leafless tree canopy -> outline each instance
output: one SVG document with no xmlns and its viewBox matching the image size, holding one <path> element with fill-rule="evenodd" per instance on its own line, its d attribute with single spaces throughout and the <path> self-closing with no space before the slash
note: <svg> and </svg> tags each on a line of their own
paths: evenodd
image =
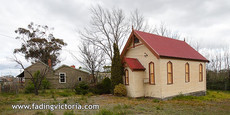
<svg viewBox="0 0 230 115">
<path fill-rule="evenodd" d="M 176 39 L 180 39 L 180 34 L 178 32 L 174 32 L 170 29 L 169 29 L 165 23 L 162 23 L 158 26 L 156 25 L 152 32 L 152 33 L 163 36 Z"/>
<path fill-rule="evenodd" d="M 102 8 L 101 6 L 96 6 L 98 7 L 93 7 L 91 10 L 92 20 L 91 18 L 91 23 L 89 28 L 85 28 L 83 32 L 82 30 L 80 33 L 82 39 L 86 41 L 88 41 L 92 44 L 96 46 L 106 54 L 112 61 L 113 53 L 113 43 L 119 44 L 120 49 L 122 45 L 123 45 L 125 36 L 127 35 L 128 29 L 127 23 L 125 20 L 125 16 L 122 10 L 120 9 L 114 9 L 110 10 Z"/>
<path fill-rule="evenodd" d="M 124 43 L 128 38 L 128 36 L 131 31 L 131 27 L 135 28 L 133 29 L 147 32 L 151 32 L 162 36 L 171 37 L 177 39 L 181 36 L 177 33 L 173 32 L 164 24 L 163 23 L 158 27 L 156 26 L 153 30 L 149 25 L 145 18 L 144 17 L 137 9 L 130 13 L 130 15 L 126 17 L 126 16 L 123 11 L 124 10 L 114 8 L 112 9 L 106 9 L 99 5 L 91 8 L 91 20 L 90 25 L 79 32 L 82 40 L 89 43 L 90 44 L 95 46 L 98 50 L 103 51 L 99 53 L 104 53 L 106 58 L 109 58 L 110 63 L 111 62 L 113 57 L 113 45 L 114 43 L 118 45 L 120 51 L 124 44 Z M 89 44 L 85 44 L 84 44 L 85 46 Z"/>
<path fill-rule="evenodd" d="M 131 24 L 135 30 L 143 31 L 147 32 L 151 32 L 151 28 L 150 28 L 148 23 L 144 17 L 139 11 L 137 8 L 136 11 L 135 9 L 132 13 L 131 11 L 131 15 L 130 20 Z"/>
<path fill-rule="evenodd" d="M 131 13 L 130 17 L 125 17 L 123 10 L 119 9 L 113 9 L 109 10 L 102 7 L 98 5 L 97 7 L 93 7 L 91 10 L 91 22 L 89 27 L 80 32 L 81 37 L 84 41 L 88 41 L 92 44 L 95 45 L 101 50 L 109 57 L 111 62 L 113 55 L 113 45 L 114 43 L 118 45 L 119 49 L 121 49 L 124 44 L 124 41 L 128 39 L 128 35 L 131 30 L 132 24 L 136 30 L 148 31 L 148 25 L 144 18 L 142 14 L 137 10 Z"/>
<path fill-rule="evenodd" d="M 88 42 L 82 42 L 82 44 L 80 47 L 79 45 L 80 55 L 81 56 L 77 57 L 73 55 L 89 72 L 93 75 L 94 81 L 95 82 L 97 81 L 95 77 L 95 73 L 97 77 L 97 73 L 102 69 L 104 64 L 105 64 L 105 57 L 103 51 L 100 50 L 99 47 Z"/>
<path fill-rule="evenodd" d="M 228 70 L 229 72 L 230 68 L 229 69 L 230 65 L 230 61 L 229 63 L 230 57 L 230 55 L 229 48 L 219 48 L 221 49 L 217 49 L 213 50 L 209 49 L 210 50 L 209 52 L 207 51 L 203 52 L 203 55 L 210 61 L 207 65 L 207 69 L 212 71 L 219 72 L 222 70 Z"/>
</svg>

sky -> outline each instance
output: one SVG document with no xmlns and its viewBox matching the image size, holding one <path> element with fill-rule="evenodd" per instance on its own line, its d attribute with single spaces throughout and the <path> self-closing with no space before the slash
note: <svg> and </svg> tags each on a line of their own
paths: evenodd
<svg viewBox="0 0 230 115">
<path fill-rule="evenodd" d="M 143 15 L 149 23 L 150 26 L 158 25 L 163 22 L 172 30 L 179 33 L 187 39 L 198 42 L 203 50 L 212 49 L 218 49 L 228 47 L 230 44 L 230 0 L 1 0 L 0 4 L 0 76 L 7 75 L 17 75 L 22 71 L 16 63 L 12 61 L 13 55 L 13 50 L 16 48 L 20 48 L 21 42 L 14 38 L 18 35 L 13 32 L 18 28 L 23 26 L 25 29 L 30 22 L 34 22 L 35 24 L 46 25 L 54 28 L 53 33 L 55 37 L 63 39 L 68 45 L 63 48 L 60 55 L 61 63 L 56 66 L 59 66 L 63 64 L 70 65 L 75 65 L 76 67 L 83 66 L 68 52 L 72 52 L 75 56 L 79 55 L 78 47 L 80 40 L 78 33 L 78 31 L 89 25 L 90 21 L 90 8 L 97 5 L 101 5 L 102 7 L 110 9 L 113 8 L 121 8 L 128 16 L 132 10 L 138 9 Z M 25 66 L 29 66 L 31 64 L 19 55 L 19 58 Z"/>
</svg>

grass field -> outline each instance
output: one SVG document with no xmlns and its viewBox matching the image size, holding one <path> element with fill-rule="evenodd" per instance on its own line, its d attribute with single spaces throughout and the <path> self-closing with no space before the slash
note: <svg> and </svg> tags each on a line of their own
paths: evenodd
<svg viewBox="0 0 230 115">
<path fill-rule="evenodd" d="M 165 101 L 160 101 L 155 99 L 143 98 L 136 99 L 125 97 L 118 97 L 111 95 L 95 95 L 89 94 L 85 96 L 77 95 L 71 90 L 48 90 L 45 92 L 41 92 L 38 97 L 33 94 L 27 94 L 21 93 L 17 94 L 10 94 L 0 93 L 0 115 L 44 115 L 71 115 L 75 114 L 76 115 L 86 114 L 109 115 L 120 115 L 131 114 L 129 115 L 138 114 L 170 114 L 183 115 L 193 114 L 200 115 L 198 114 L 217 115 L 230 115 L 230 92 L 224 91 L 207 91 L 207 95 L 198 97 L 192 96 L 177 96 L 171 100 Z M 95 110 L 56 110 L 52 111 L 48 110 L 18 110 L 20 109 L 12 110 L 12 104 L 33 104 L 31 103 L 42 104 L 40 103 L 52 104 L 56 104 L 60 103 L 72 104 L 78 103 L 82 105 L 89 104 L 99 104 L 101 109 Z"/>
</svg>

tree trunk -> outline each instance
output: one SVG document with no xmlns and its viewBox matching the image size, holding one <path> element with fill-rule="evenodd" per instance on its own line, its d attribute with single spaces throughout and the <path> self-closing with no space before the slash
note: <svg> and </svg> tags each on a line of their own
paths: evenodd
<svg viewBox="0 0 230 115">
<path fill-rule="evenodd" d="M 38 95 L 39 94 L 37 89 L 35 89 L 35 95 Z"/>
<path fill-rule="evenodd" d="M 35 85 L 35 92 L 34 90 L 35 95 L 38 95 L 39 94 L 38 89 Z"/>
</svg>

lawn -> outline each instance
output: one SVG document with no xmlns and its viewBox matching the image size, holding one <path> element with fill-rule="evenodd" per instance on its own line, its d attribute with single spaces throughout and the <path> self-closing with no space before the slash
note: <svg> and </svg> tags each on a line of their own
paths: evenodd
<svg viewBox="0 0 230 115">
<path fill-rule="evenodd" d="M 230 114 L 230 92 L 224 91 L 207 91 L 207 95 L 198 97 L 192 96 L 178 96 L 170 100 L 166 101 L 161 101 L 154 99 L 146 98 L 142 98 L 136 99 L 125 97 L 118 97 L 111 95 L 97 95 L 89 94 L 84 96 L 80 95 L 76 95 L 73 91 L 69 90 L 49 90 L 40 93 L 38 97 L 33 94 L 26 94 L 22 93 L 16 94 L 12 94 L 0 93 L 0 114 L 3 115 L 34 115 L 32 114 L 39 115 L 71 115 L 75 114 L 76 115 L 86 114 L 109 115 L 113 115 L 111 114 L 120 115 L 131 114 L 129 115 L 138 114 L 174 114 L 178 115 L 191 114 L 196 114 L 221 115 Z M 78 103 L 82 105 L 91 104 L 99 104 L 101 109 L 95 110 L 56 110 L 52 111 L 48 110 L 21 110 L 17 109 L 13 110 L 12 108 L 12 104 L 33 104 L 31 103 L 42 104 L 40 103 L 53 104 L 57 104 L 61 103 L 72 104 Z"/>
</svg>

